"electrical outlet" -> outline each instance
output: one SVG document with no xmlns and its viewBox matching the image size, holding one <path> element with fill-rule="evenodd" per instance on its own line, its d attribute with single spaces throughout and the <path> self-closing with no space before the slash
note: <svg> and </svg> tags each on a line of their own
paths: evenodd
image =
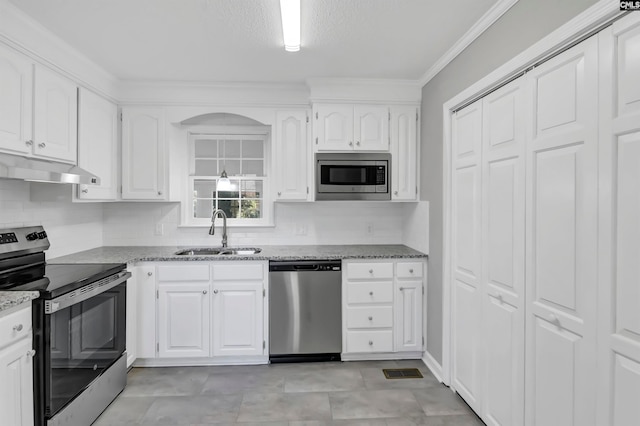
<svg viewBox="0 0 640 426">
<path fill-rule="evenodd" d="M 302 236 L 308 235 L 307 234 L 307 226 L 303 224 L 296 224 L 295 231 L 295 235 Z"/>
<path fill-rule="evenodd" d="M 164 227 L 162 223 L 157 223 L 155 229 L 155 235 L 158 236 L 162 236 L 164 233 Z"/>
<path fill-rule="evenodd" d="M 369 236 L 373 236 L 374 234 L 374 225 L 371 223 L 367 223 L 365 224 L 366 228 L 366 234 Z"/>
</svg>

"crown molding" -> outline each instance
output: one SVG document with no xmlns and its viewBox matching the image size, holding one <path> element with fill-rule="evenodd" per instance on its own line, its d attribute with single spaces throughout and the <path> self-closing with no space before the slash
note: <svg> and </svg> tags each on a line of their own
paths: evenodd
<svg viewBox="0 0 640 426">
<path fill-rule="evenodd" d="M 29 57 L 35 62 L 47 67 L 72 80 L 79 85 L 97 93 L 115 102 L 115 94 L 119 81 L 116 77 L 75 49 L 58 36 L 53 33 L 7 0 L 0 0 L 0 42 Z"/>
<path fill-rule="evenodd" d="M 492 25 L 496 21 L 514 5 L 519 0 L 499 0 L 441 57 L 433 64 L 419 80 L 421 87 L 425 85 L 449 64 L 456 57 Z"/>
</svg>

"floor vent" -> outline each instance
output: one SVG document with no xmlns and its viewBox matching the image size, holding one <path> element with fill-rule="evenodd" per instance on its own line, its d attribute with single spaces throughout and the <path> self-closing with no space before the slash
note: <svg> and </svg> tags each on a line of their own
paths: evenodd
<svg viewBox="0 0 640 426">
<path fill-rule="evenodd" d="M 400 369 L 383 369 L 383 373 L 387 379 L 400 379 L 419 378 L 423 378 L 421 372 L 416 368 L 402 368 Z"/>
</svg>

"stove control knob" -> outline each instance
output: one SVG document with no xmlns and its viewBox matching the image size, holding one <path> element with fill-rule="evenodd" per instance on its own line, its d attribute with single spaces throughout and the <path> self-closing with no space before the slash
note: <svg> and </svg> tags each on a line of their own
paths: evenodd
<svg viewBox="0 0 640 426">
<path fill-rule="evenodd" d="M 37 232 L 33 232 L 26 235 L 26 239 L 29 241 L 33 241 L 38 239 L 38 234 Z"/>
<path fill-rule="evenodd" d="M 45 231 L 40 231 L 42 232 L 38 232 L 38 237 L 39 239 L 43 239 L 47 238 L 47 235 Z"/>
</svg>

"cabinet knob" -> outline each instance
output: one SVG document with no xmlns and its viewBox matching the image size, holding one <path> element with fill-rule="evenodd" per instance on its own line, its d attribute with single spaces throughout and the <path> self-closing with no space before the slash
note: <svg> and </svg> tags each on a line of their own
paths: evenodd
<svg viewBox="0 0 640 426">
<path fill-rule="evenodd" d="M 502 304 L 503 302 L 503 296 L 500 294 L 498 294 L 497 298 L 500 303 Z"/>
<path fill-rule="evenodd" d="M 413 269 L 409 269 L 409 273 L 413 274 L 414 270 Z"/>
<path fill-rule="evenodd" d="M 32 349 L 33 350 L 29 350 L 26 355 L 29 357 L 31 357 L 35 356 L 36 352 L 36 351 Z"/>
<path fill-rule="evenodd" d="M 31 146 L 33 145 L 33 141 L 31 140 L 27 140 L 26 142 L 25 140 L 25 145 L 30 146 Z"/>
<path fill-rule="evenodd" d="M 399 290 L 402 291 L 405 289 L 404 287 L 400 287 Z"/>
<path fill-rule="evenodd" d="M 371 346 L 373 345 L 373 341 L 371 339 L 369 342 L 370 347 Z"/>
<path fill-rule="evenodd" d="M 349 146 L 353 146 L 353 142 L 351 140 L 349 143 Z"/>
<path fill-rule="evenodd" d="M 23 330 L 23 324 L 18 324 L 13 327 L 13 329 L 15 332 L 19 332 Z"/>
<path fill-rule="evenodd" d="M 147 274 L 148 276 L 152 276 L 154 274 L 152 272 L 148 272 Z"/>
<path fill-rule="evenodd" d="M 394 195 L 398 196 L 396 195 L 398 195 L 398 191 L 394 191 Z"/>
<path fill-rule="evenodd" d="M 281 192 L 280 191 L 276 194 L 279 196 L 281 196 Z"/>
<path fill-rule="evenodd" d="M 43 142 L 41 143 L 39 143 L 38 146 L 40 148 L 45 148 L 46 146 L 47 145 Z"/>
<path fill-rule="evenodd" d="M 369 321 L 372 321 L 373 319 L 372 315 L 371 317 L 370 315 L 368 318 Z"/>
<path fill-rule="evenodd" d="M 357 141 L 356 144 L 358 146 L 360 146 L 360 141 Z"/>
<path fill-rule="evenodd" d="M 216 294 L 218 294 L 218 290 L 216 289 L 214 289 L 213 293 Z"/>
<path fill-rule="evenodd" d="M 162 191 L 158 191 L 157 193 L 160 197 L 162 195 Z"/>
<path fill-rule="evenodd" d="M 369 272 L 371 274 L 373 274 L 373 269 L 370 269 Z"/>
<path fill-rule="evenodd" d="M 371 296 L 373 296 L 374 292 L 373 294 L 373 291 L 370 291 L 369 294 Z"/>
<path fill-rule="evenodd" d="M 560 324 L 560 320 L 558 318 L 555 314 L 550 314 L 549 317 L 549 321 L 557 326 L 561 325 Z"/>
<path fill-rule="evenodd" d="M 202 293 L 202 294 L 206 295 L 207 294 L 207 290 L 203 290 Z"/>
<path fill-rule="evenodd" d="M 88 190 L 88 188 L 85 188 L 81 190 L 81 192 L 86 194 L 86 193 L 90 192 Z"/>
</svg>

